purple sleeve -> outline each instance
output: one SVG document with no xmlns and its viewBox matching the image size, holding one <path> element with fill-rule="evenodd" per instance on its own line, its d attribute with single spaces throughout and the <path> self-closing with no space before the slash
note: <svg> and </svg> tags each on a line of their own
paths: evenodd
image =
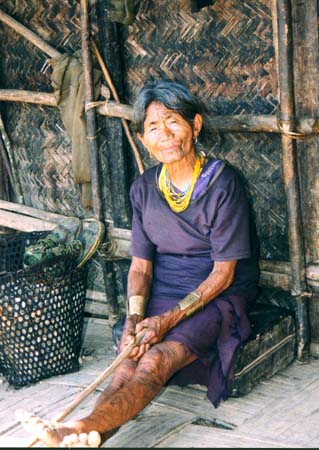
<svg viewBox="0 0 319 450">
<path fill-rule="evenodd" d="M 212 226 L 210 237 L 212 249 L 211 256 L 214 261 L 223 261 L 248 258 L 251 256 L 250 241 L 249 218 L 249 212 L 248 203 L 244 189 L 237 175 L 231 171 L 232 176 L 228 178 L 227 182 L 220 191 L 219 196 L 217 210 Z"/>
<path fill-rule="evenodd" d="M 145 231 L 143 226 L 142 203 L 143 196 L 142 195 L 141 189 L 137 189 L 134 183 L 130 191 L 130 196 L 133 214 L 132 219 L 132 233 L 130 251 L 131 256 L 134 256 L 152 261 L 155 248 L 155 246 L 149 239 Z"/>
</svg>

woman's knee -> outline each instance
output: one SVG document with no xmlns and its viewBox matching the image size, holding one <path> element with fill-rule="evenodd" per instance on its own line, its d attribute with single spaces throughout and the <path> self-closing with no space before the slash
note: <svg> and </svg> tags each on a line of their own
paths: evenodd
<svg viewBox="0 0 319 450">
<path fill-rule="evenodd" d="M 138 370 L 145 373 L 156 376 L 163 383 L 178 370 L 185 365 L 186 360 L 190 357 L 190 353 L 187 348 L 185 348 L 183 344 L 175 343 L 171 343 L 162 343 L 154 345 L 149 351 L 145 353 L 139 362 L 138 366 Z"/>
<path fill-rule="evenodd" d="M 136 369 L 137 363 L 131 360 L 127 359 L 128 360 L 123 361 L 121 365 L 117 368 L 110 383 L 112 385 L 116 385 L 120 386 L 129 381 L 130 379 L 134 374 Z"/>
</svg>

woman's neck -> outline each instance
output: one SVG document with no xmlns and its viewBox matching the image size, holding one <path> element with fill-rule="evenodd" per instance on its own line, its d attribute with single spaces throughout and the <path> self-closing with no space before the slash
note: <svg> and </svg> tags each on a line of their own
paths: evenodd
<svg viewBox="0 0 319 450">
<path fill-rule="evenodd" d="M 179 190 L 183 190 L 187 188 L 187 186 L 191 183 L 197 156 L 195 154 L 187 155 L 187 156 L 181 160 L 167 164 L 166 165 L 169 177 L 171 181 Z"/>
</svg>

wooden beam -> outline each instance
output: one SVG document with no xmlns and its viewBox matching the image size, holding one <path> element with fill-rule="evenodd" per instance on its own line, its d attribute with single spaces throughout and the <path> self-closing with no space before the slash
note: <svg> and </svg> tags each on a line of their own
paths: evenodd
<svg viewBox="0 0 319 450">
<path fill-rule="evenodd" d="M 50 93 L 40 92 L 36 92 L 25 90 L 4 89 L 0 89 L 0 101 L 26 102 L 27 103 L 39 104 L 49 106 L 57 107 L 57 101 L 55 95 Z"/>
<path fill-rule="evenodd" d="M 207 127 L 223 132 L 253 132 L 282 133 L 278 123 L 277 117 L 273 115 L 254 115 L 244 114 L 246 115 L 220 116 L 207 116 Z M 0 101 L 10 101 L 31 103 L 57 107 L 57 102 L 54 94 L 42 92 L 35 92 L 26 90 L 0 89 Z M 106 101 L 100 101 L 96 102 L 96 109 L 99 114 L 110 117 L 117 117 L 122 119 L 131 121 L 133 116 L 133 109 L 131 105 L 121 103 L 111 100 Z M 295 131 L 310 137 L 315 134 L 319 136 L 319 118 L 304 117 L 296 120 Z"/>
</svg>

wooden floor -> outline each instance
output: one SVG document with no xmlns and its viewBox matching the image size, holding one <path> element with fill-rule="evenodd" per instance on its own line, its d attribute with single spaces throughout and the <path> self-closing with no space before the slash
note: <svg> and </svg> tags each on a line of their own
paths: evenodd
<svg viewBox="0 0 319 450">
<path fill-rule="evenodd" d="M 205 390 L 198 386 L 184 388 L 172 387 L 166 388 L 142 413 L 122 427 L 103 447 L 116 448 L 145 448 L 150 447 L 179 448 L 186 447 L 221 448 L 273 448 L 319 447 L 319 360 L 313 359 L 306 365 L 301 365 L 295 362 L 286 369 L 258 385 L 246 396 L 239 398 L 231 398 L 215 409 L 206 397 Z M 115 359 L 115 350 L 111 336 L 111 322 L 99 319 L 90 319 L 86 324 L 80 371 L 72 374 L 53 377 L 26 388 L 14 389 L 3 378 L 0 387 L 0 447 L 27 447 L 32 440 L 15 418 L 15 409 L 21 408 L 46 418 L 52 418 L 60 412 Z M 68 418 L 80 417 L 90 410 L 103 386 L 88 397 Z"/>
</svg>

